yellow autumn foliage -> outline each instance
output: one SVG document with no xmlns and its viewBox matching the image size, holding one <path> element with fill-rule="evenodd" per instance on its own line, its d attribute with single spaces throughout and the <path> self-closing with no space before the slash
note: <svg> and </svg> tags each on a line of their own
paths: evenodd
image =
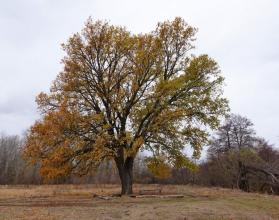
<svg viewBox="0 0 279 220">
<path fill-rule="evenodd" d="M 51 179 L 72 174 L 83 175 L 95 168 L 105 159 L 111 159 L 115 161 L 123 184 L 130 183 L 132 164 L 135 157 L 142 148 L 153 152 L 158 148 L 167 156 L 153 161 L 149 161 L 148 167 L 158 176 L 167 177 L 172 166 L 186 166 L 194 168 L 193 164 L 182 156 L 183 150 L 187 147 L 193 147 L 194 157 L 198 157 L 203 146 L 207 143 L 209 129 L 217 128 L 221 118 L 228 112 L 228 101 L 222 96 L 223 78 L 219 69 L 217 62 L 205 54 L 197 56 L 192 55 L 197 29 L 190 26 L 183 19 L 178 17 L 173 20 L 159 23 L 152 32 L 141 34 L 133 34 L 124 27 L 111 25 L 107 22 L 88 20 L 82 31 L 71 36 L 67 42 L 61 46 L 66 54 L 62 60 L 63 68 L 52 84 L 49 93 L 40 93 L 36 100 L 42 117 L 29 130 L 23 153 L 24 158 L 32 163 L 39 163 L 42 175 L 47 179 Z"/>
</svg>

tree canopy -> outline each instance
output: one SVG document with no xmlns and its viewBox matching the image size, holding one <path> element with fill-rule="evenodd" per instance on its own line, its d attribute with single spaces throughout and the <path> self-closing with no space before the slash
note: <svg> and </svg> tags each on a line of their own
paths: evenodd
<svg viewBox="0 0 279 220">
<path fill-rule="evenodd" d="M 67 43 L 63 44 L 63 48 L 66 54 L 62 61 L 64 67 L 53 83 L 49 93 L 42 93 L 37 96 L 37 103 L 43 117 L 30 128 L 24 150 L 24 157 L 34 163 L 40 163 L 41 174 L 48 179 L 73 174 L 82 175 L 95 168 L 105 159 L 110 159 L 114 160 L 118 169 L 122 185 L 122 194 L 128 194 L 132 192 L 132 177 L 133 161 L 139 150 L 144 149 L 164 155 L 166 163 L 175 166 L 189 166 L 190 162 L 183 152 L 184 148 L 190 145 L 193 149 L 195 158 L 199 156 L 203 145 L 207 144 L 208 136 L 208 129 L 216 129 L 222 116 L 228 111 L 228 102 L 222 95 L 223 79 L 217 62 L 207 55 L 196 56 L 190 53 L 194 46 L 196 29 L 190 26 L 182 18 L 177 18 L 172 21 L 166 21 L 158 24 L 155 30 L 145 34 L 132 34 L 124 27 L 111 25 L 106 22 L 88 19 L 83 30 L 70 37 Z"/>
</svg>

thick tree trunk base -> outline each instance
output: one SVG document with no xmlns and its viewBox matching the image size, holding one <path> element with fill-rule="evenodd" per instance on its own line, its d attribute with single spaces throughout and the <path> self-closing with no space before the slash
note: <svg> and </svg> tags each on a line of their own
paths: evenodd
<svg viewBox="0 0 279 220">
<path fill-rule="evenodd" d="M 115 160 L 118 170 L 122 188 L 121 189 L 121 195 L 129 195 L 133 194 L 133 187 L 132 189 L 133 183 L 133 166 L 134 158 L 132 157 L 127 157 L 125 161 L 121 158 L 116 158 Z"/>
<path fill-rule="evenodd" d="M 122 183 L 121 195 L 129 195 L 133 194 L 132 184 L 126 185 Z"/>
</svg>

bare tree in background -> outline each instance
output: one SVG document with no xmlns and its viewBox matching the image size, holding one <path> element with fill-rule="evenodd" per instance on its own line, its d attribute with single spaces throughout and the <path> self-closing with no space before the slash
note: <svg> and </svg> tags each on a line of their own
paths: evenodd
<svg viewBox="0 0 279 220">
<path fill-rule="evenodd" d="M 211 144 L 209 150 L 209 154 L 215 155 L 217 154 L 226 152 L 232 149 L 239 150 L 242 148 L 247 147 L 253 147 L 254 144 L 256 139 L 255 134 L 256 133 L 254 129 L 253 128 L 253 123 L 247 118 L 239 115 L 233 114 L 231 114 L 229 118 L 227 118 L 223 125 L 220 127 L 216 133 L 216 136 L 212 138 Z"/>
<path fill-rule="evenodd" d="M 211 183 L 216 185 L 236 187 L 245 191 L 267 191 L 271 193 L 278 193 L 279 182 L 277 170 L 278 170 L 278 152 L 270 145 L 264 139 L 256 137 L 255 131 L 253 128 L 253 123 L 248 119 L 239 115 L 232 114 L 219 129 L 212 141 L 208 151 L 209 159 L 205 167 L 209 170 L 209 176 Z"/>
</svg>

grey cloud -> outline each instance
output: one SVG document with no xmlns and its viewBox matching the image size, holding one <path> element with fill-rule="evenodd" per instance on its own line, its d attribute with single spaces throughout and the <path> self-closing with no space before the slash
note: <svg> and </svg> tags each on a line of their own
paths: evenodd
<svg viewBox="0 0 279 220">
<path fill-rule="evenodd" d="M 232 1 L 214 0 L 210 1 L 200 0 L 175 0 L 171 1 L 163 0 L 144 0 L 138 1 L 121 0 L 117 1 L 109 0 L 98 1 L 94 0 L 62 0 L 58 1 L 48 0 L 13 0 L 1 2 L 0 10 L 0 24 L 1 28 L 0 41 L 0 131 L 19 133 L 30 126 L 38 116 L 34 102 L 35 96 L 41 91 L 47 91 L 51 82 L 62 68 L 59 62 L 63 55 L 60 46 L 71 34 L 80 31 L 86 19 L 90 16 L 94 19 L 105 19 L 114 24 L 124 25 L 133 32 L 144 32 L 152 30 L 157 22 L 181 16 L 192 26 L 198 27 L 199 31 L 197 35 L 196 49 L 195 53 L 207 53 L 218 61 L 226 79 L 225 95 L 230 99 L 232 112 L 243 114 L 252 120 L 255 124 L 258 134 L 279 145 L 279 132 L 277 128 L 279 123 L 279 105 L 278 101 L 279 93 L 279 2 L 275 0 L 236 0 Z"/>
</svg>

